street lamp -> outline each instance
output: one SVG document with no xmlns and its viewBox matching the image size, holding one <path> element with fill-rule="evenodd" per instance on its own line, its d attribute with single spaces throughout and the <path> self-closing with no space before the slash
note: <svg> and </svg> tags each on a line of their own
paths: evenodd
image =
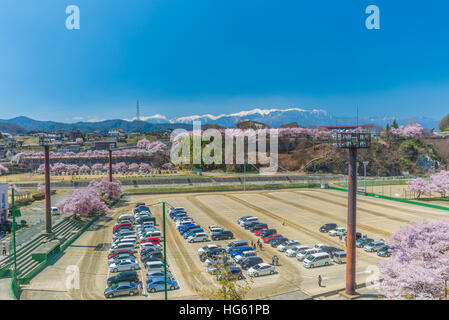
<svg viewBox="0 0 449 320">
<path fill-rule="evenodd" d="M 45 181 L 45 205 L 46 213 L 45 211 L 46 225 L 46 232 L 49 236 L 52 232 L 51 211 L 51 200 L 50 177 L 50 167 L 49 150 L 50 146 L 55 144 L 55 140 L 50 138 L 46 135 L 40 137 L 39 144 L 44 147 L 44 151 Z"/>
<path fill-rule="evenodd" d="M 371 135 L 368 131 L 357 128 L 355 129 L 336 129 L 332 131 L 331 138 L 334 147 L 341 149 L 348 149 L 349 153 L 348 180 L 348 205 L 347 228 L 347 254 L 346 277 L 346 289 L 344 294 L 349 297 L 353 297 L 357 296 L 356 289 L 356 281 L 355 277 L 356 271 L 356 248 L 355 244 L 356 236 L 356 205 L 357 183 L 357 150 L 360 148 L 370 148 L 371 144 Z"/>
</svg>

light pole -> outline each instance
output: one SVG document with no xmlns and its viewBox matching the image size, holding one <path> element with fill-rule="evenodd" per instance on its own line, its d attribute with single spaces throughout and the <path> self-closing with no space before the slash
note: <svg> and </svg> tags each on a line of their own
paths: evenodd
<svg viewBox="0 0 449 320">
<path fill-rule="evenodd" d="M 109 182 L 112 182 L 113 181 L 112 170 L 112 149 L 110 145 L 109 144 L 108 155 L 109 172 Z"/>
<path fill-rule="evenodd" d="M 13 277 L 14 281 L 16 281 L 17 271 L 16 250 L 16 229 L 15 210 L 15 202 L 14 187 L 11 188 L 12 208 L 12 213 L 13 221 L 12 225 L 13 241 L 14 268 L 14 272 Z"/>
<path fill-rule="evenodd" d="M 244 192 L 246 192 L 246 168 L 247 160 L 244 160 Z"/>
<path fill-rule="evenodd" d="M 165 300 L 167 300 L 167 271 L 166 252 L 166 227 L 165 214 L 166 216 L 165 209 L 165 202 L 162 202 L 162 206 L 163 226 L 164 247 L 164 275 L 165 293 Z"/>
<path fill-rule="evenodd" d="M 356 236 L 356 206 L 357 184 L 357 150 L 360 148 L 370 148 L 371 144 L 371 134 L 366 131 L 356 128 L 358 129 L 340 130 L 335 130 L 332 134 L 333 145 L 341 149 L 348 149 L 349 154 L 348 177 L 348 204 L 347 227 L 347 253 L 346 276 L 346 289 L 343 294 L 347 297 L 352 298 L 358 296 L 356 292 L 356 248 L 355 244 Z"/>
<path fill-rule="evenodd" d="M 45 211 L 46 225 L 46 234 L 50 235 L 52 232 L 51 209 L 51 200 L 50 177 L 50 168 L 49 149 L 53 142 L 52 140 L 45 136 L 40 138 L 40 144 L 44 146 L 44 150 L 45 182 L 45 205 L 46 213 Z"/>
</svg>

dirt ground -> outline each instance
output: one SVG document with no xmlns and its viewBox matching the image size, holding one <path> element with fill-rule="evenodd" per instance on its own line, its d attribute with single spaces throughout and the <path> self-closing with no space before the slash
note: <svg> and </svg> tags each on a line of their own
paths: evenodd
<svg viewBox="0 0 449 320">
<path fill-rule="evenodd" d="M 104 299 L 103 292 L 106 287 L 106 280 L 109 275 L 107 268 L 108 245 L 111 243 L 112 227 L 118 215 L 131 212 L 135 202 L 144 202 L 150 205 L 159 225 L 162 224 L 161 200 L 167 202 L 168 206 L 183 206 L 191 217 L 204 228 L 210 225 L 219 225 L 233 232 L 236 240 L 257 241 L 257 237 L 237 224 L 236 220 L 243 215 L 254 215 L 288 238 L 297 240 L 311 247 L 318 243 L 322 243 L 345 249 L 344 242 L 318 231 L 319 227 L 326 223 L 334 222 L 341 226 L 346 227 L 347 205 L 347 193 L 333 190 L 308 189 L 280 190 L 236 192 L 135 196 L 130 196 L 71 245 L 57 262 L 49 266 L 34 278 L 29 285 L 23 287 L 21 299 Z M 248 299 L 267 298 L 276 294 L 299 290 L 310 296 L 345 288 L 345 265 L 333 264 L 329 266 L 306 270 L 294 257 L 290 258 L 265 244 L 263 251 L 258 251 L 258 255 L 266 262 L 271 262 L 271 257 L 276 253 L 280 259 L 280 264 L 275 275 L 255 278 Z M 402 226 L 426 220 L 447 219 L 448 213 L 445 211 L 363 196 L 358 196 L 357 230 L 376 239 L 387 238 Z M 206 299 L 202 292 L 206 289 L 218 286 L 214 277 L 206 272 L 206 266 L 198 259 L 197 250 L 206 243 L 190 244 L 179 235 L 172 220 L 167 215 L 167 258 L 170 271 L 178 282 L 180 289 L 168 293 L 169 299 Z M 369 253 L 357 248 L 357 284 L 365 283 L 375 278 L 379 263 L 386 260 L 373 253 Z M 67 282 L 72 270 L 79 268 L 79 286 L 67 290 Z M 157 293 L 148 295 L 122 299 L 164 299 L 164 293 Z M 324 287 L 318 287 L 317 281 L 318 274 L 322 276 Z M 223 246 L 230 241 L 214 241 Z"/>
</svg>

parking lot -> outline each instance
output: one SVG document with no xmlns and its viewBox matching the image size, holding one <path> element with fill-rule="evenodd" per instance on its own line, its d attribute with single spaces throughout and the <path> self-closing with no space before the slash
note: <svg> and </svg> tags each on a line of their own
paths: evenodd
<svg viewBox="0 0 449 320">
<path fill-rule="evenodd" d="M 162 231 L 162 205 L 152 205 L 164 200 L 167 204 L 167 211 L 170 206 L 184 207 L 189 216 L 206 230 L 208 226 L 218 225 L 232 232 L 236 240 L 256 241 L 260 238 L 237 224 L 237 219 L 243 216 L 255 216 L 282 235 L 311 247 L 319 243 L 345 250 L 344 240 L 318 231 L 321 225 L 328 223 L 335 223 L 340 227 L 346 227 L 347 203 L 347 194 L 341 191 L 312 189 L 298 189 L 296 190 L 279 190 L 242 192 L 132 196 L 128 196 L 125 203 L 111 212 L 111 218 L 101 220 L 96 230 L 90 230 L 76 241 L 56 264 L 48 267 L 40 274 L 34 278 L 29 286 L 25 288 L 21 298 L 38 299 L 104 299 L 107 278 L 112 275 L 108 272 L 107 259 L 108 250 L 98 249 L 100 245 L 106 248 L 111 244 L 112 228 L 120 214 L 131 213 L 135 203 L 144 202 L 149 205 Z M 273 295 L 300 290 L 310 296 L 344 288 L 345 284 L 345 264 L 337 264 L 333 262 L 328 266 L 306 269 L 295 257 L 288 257 L 265 243 L 263 250 L 257 249 L 257 255 L 269 264 L 273 255 L 278 255 L 280 266 L 276 266 L 276 274 L 255 278 L 247 298 L 267 298 Z M 207 244 L 219 244 L 223 247 L 233 240 L 212 241 L 196 243 L 189 243 L 178 233 L 174 222 L 167 216 L 167 263 L 180 288 L 176 290 L 168 292 L 168 299 L 205 299 L 201 291 L 214 287 L 219 288 L 215 276 L 208 274 L 204 263 L 198 257 L 198 249 Z M 376 240 L 383 238 L 387 238 L 405 224 L 446 218 L 447 213 L 439 210 L 368 197 L 358 196 L 357 231 Z M 357 284 L 372 278 L 380 261 L 387 259 L 357 248 Z M 80 271 L 80 288 L 72 290 L 65 289 L 64 268 L 69 265 L 77 265 Z M 123 299 L 164 299 L 164 292 L 157 292 Z M 320 274 L 323 279 L 323 286 L 319 287 L 316 280 Z M 145 269 L 141 265 L 140 278 L 145 280 Z M 56 272 L 60 278 L 54 276 Z"/>
</svg>

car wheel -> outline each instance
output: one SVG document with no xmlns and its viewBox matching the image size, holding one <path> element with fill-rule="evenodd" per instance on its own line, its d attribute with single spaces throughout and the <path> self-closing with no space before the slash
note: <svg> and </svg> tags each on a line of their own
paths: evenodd
<svg viewBox="0 0 449 320">
<path fill-rule="evenodd" d="M 275 273 L 272 269 L 270 272 L 271 276 L 272 275 Z"/>
<path fill-rule="evenodd" d="M 118 270 L 116 267 L 113 271 L 114 271 L 115 273 L 119 271 Z"/>
<path fill-rule="evenodd" d="M 171 285 L 170 290 L 174 290 L 175 288 L 176 287 L 172 286 Z"/>
<path fill-rule="evenodd" d="M 132 265 L 131 270 L 134 271 L 135 269 L 134 265 L 133 267 Z"/>
<path fill-rule="evenodd" d="M 150 291 L 150 292 L 155 293 L 156 291 L 156 289 L 155 288 L 151 288 Z"/>
<path fill-rule="evenodd" d="M 314 265 L 312 264 L 309 266 L 312 268 L 314 268 Z"/>
<path fill-rule="evenodd" d="M 113 298 L 115 296 L 113 294 L 109 294 L 108 297 L 109 298 Z"/>
<path fill-rule="evenodd" d="M 254 274 L 255 277 L 259 277 L 259 275 L 257 272 L 255 273 Z"/>
<path fill-rule="evenodd" d="M 132 291 L 130 291 L 129 295 L 132 296 L 134 295 L 134 292 Z"/>
</svg>

